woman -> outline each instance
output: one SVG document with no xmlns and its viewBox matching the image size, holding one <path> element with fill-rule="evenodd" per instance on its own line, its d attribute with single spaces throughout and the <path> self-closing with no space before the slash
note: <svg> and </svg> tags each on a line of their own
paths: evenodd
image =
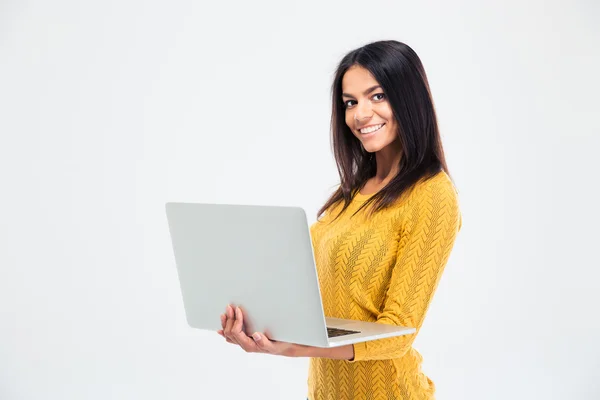
<svg viewBox="0 0 600 400">
<path fill-rule="evenodd" d="M 221 318 L 223 329 L 219 332 L 228 342 L 240 345 L 246 351 L 297 357 L 311 357 L 308 383 L 310 399 L 433 399 L 435 388 L 433 383 L 421 370 L 421 355 L 412 347 L 453 246 L 462 221 L 456 192 L 447 168 L 433 104 L 425 71 L 416 53 L 408 45 L 395 41 L 378 41 L 349 52 L 339 63 L 332 87 L 332 126 L 334 153 L 342 183 L 319 211 L 315 222 L 310 228 L 325 314 L 327 316 L 405 326 L 417 328 L 414 334 L 325 349 L 274 341 L 257 332 L 248 337 L 244 331 L 241 311 L 228 306 Z"/>
</svg>

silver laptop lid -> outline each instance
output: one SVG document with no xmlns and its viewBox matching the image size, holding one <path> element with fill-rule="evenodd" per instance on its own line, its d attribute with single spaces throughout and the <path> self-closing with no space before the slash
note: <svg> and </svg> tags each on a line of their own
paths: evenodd
<svg viewBox="0 0 600 400">
<path fill-rule="evenodd" d="M 170 202 L 165 205 L 177 269 L 188 323 L 191 327 L 216 331 L 221 328 L 219 315 L 224 313 L 227 304 L 239 306 L 243 309 L 248 333 L 265 332 L 274 340 L 309 344 L 326 348 L 328 342 L 311 240 L 305 211 L 299 207 L 211 204 Z"/>
</svg>

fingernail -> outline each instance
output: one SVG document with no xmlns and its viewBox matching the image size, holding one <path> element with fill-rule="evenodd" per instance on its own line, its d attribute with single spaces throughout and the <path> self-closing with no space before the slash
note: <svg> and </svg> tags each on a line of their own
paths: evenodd
<svg viewBox="0 0 600 400">
<path fill-rule="evenodd" d="M 254 332 L 253 337 L 255 340 L 259 340 L 261 339 L 261 335 L 259 333 L 255 333 Z"/>
</svg>

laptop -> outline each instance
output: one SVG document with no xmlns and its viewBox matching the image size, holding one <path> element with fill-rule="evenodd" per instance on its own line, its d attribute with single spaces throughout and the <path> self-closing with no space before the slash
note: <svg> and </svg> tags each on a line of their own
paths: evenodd
<svg viewBox="0 0 600 400">
<path fill-rule="evenodd" d="M 166 211 L 174 256 L 188 326 L 193 328 L 215 331 L 221 329 L 220 315 L 224 313 L 228 304 L 241 307 L 246 333 L 263 332 L 269 339 L 318 347 L 332 347 L 414 333 L 415 328 L 329 317 L 324 315 L 310 232 L 305 211 L 302 207 L 167 202 Z"/>
</svg>

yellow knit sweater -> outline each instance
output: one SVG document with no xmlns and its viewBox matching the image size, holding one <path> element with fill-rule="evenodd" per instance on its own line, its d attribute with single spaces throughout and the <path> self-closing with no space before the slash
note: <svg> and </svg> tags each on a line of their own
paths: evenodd
<svg viewBox="0 0 600 400">
<path fill-rule="evenodd" d="M 377 399 L 434 399 L 435 384 L 421 371 L 422 356 L 411 346 L 422 324 L 427 310 L 449 256 L 462 221 L 457 194 L 451 180 L 445 172 L 440 172 L 432 178 L 418 183 L 391 207 L 376 214 L 369 220 L 364 209 L 351 218 L 352 213 L 371 196 L 358 193 L 351 204 L 337 220 L 332 221 L 342 207 L 339 203 L 331 207 L 322 217 L 310 227 L 324 310 L 326 316 L 414 327 L 418 330 L 414 334 L 354 344 L 355 358 L 351 361 L 311 357 L 308 380 L 308 396 L 310 400 Z"/>
</svg>

